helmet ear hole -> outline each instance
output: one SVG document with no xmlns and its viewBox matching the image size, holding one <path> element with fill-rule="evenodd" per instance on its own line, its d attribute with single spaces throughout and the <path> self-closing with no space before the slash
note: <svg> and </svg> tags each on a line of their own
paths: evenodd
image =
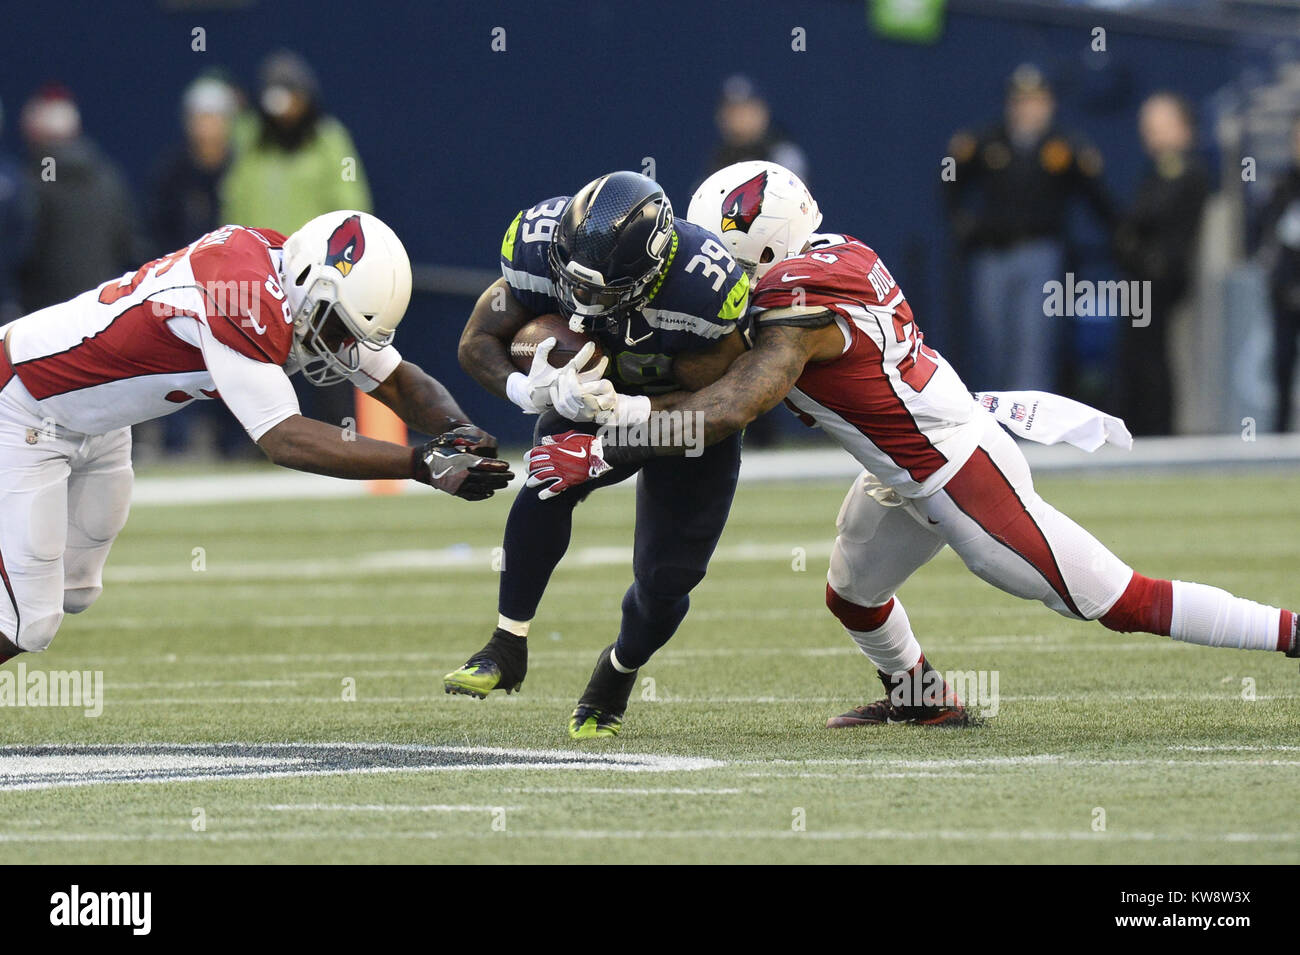
<svg viewBox="0 0 1300 955">
<path fill-rule="evenodd" d="M 775 260 L 775 254 L 773 250 L 770 246 L 764 247 L 764 249 L 760 257 L 760 264 L 765 264 Z"/>
<path fill-rule="evenodd" d="M 311 270 L 310 265 L 301 271 L 294 282 L 295 286 L 302 286 L 306 280 Z"/>
</svg>

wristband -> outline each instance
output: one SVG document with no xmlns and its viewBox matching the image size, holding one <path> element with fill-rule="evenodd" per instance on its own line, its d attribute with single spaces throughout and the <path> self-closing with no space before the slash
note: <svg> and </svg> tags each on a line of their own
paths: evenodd
<svg viewBox="0 0 1300 955">
<path fill-rule="evenodd" d="M 521 372 L 515 371 L 506 379 L 506 394 L 509 400 L 520 408 L 527 414 L 535 414 L 539 413 L 532 401 L 528 386 L 528 376 Z"/>
<path fill-rule="evenodd" d="M 644 424 L 649 421 L 652 411 L 651 399 L 647 396 L 642 395 L 636 396 L 619 394 L 614 411 L 607 424 L 616 427 L 636 427 Z"/>
<path fill-rule="evenodd" d="M 651 460 L 656 456 L 652 447 L 642 445 L 634 446 L 614 444 L 606 444 L 602 442 L 602 452 L 601 456 L 606 463 L 612 467 L 624 467 L 642 464 Z"/>
</svg>

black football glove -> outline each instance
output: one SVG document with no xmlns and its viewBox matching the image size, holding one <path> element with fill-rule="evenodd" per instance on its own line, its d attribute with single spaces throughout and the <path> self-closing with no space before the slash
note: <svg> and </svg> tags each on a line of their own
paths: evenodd
<svg viewBox="0 0 1300 955">
<path fill-rule="evenodd" d="M 469 442 L 466 448 L 469 452 L 487 458 L 496 458 L 498 451 L 497 439 L 481 429 L 465 422 L 446 433 L 441 437 L 454 436 L 457 440 Z"/>
<path fill-rule="evenodd" d="M 452 495 L 473 501 L 490 498 L 496 490 L 504 488 L 514 477 L 507 462 L 496 459 L 497 440 L 473 425 L 464 425 L 445 433 L 413 451 L 413 478 Z"/>
</svg>

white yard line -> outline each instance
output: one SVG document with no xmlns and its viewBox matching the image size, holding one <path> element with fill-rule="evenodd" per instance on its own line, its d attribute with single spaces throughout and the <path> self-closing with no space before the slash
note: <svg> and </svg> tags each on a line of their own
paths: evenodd
<svg viewBox="0 0 1300 955">
<path fill-rule="evenodd" d="M 786 772 L 802 772 L 795 767 L 833 767 L 860 768 L 877 767 L 884 771 L 895 771 L 903 769 L 924 770 L 944 770 L 952 768 L 1004 768 L 1015 767 L 1056 768 L 1101 767 L 1174 767 L 1205 768 L 1300 767 L 1300 760 L 1264 759 L 1224 759 L 1116 758 L 1112 759 L 1069 757 L 1053 754 L 1014 756 L 933 758 L 929 759 L 901 759 L 879 758 L 870 759 L 748 760 L 730 760 L 731 765 L 749 765 L 777 767 L 758 774 L 776 776 Z"/>
<path fill-rule="evenodd" d="M 356 700 L 344 703 L 340 693 L 332 696 L 222 697 L 162 697 L 134 698 L 113 696 L 113 683 L 106 681 L 106 705 L 116 706 L 137 705 L 290 705 L 309 704 L 332 705 L 432 703 L 445 697 L 446 693 L 368 696 L 363 686 L 358 687 Z M 1001 696 L 998 703 L 1049 703 L 1072 702 L 1097 704 L 1187 701 L 1245 704 L 1238 696 L 1230 694 L 1136 694 L 1120 692 L 1061 694 L 1024 697 Z M 854 702 L 851 696 L 818 696 L 812 697 L 752 696 L 673 697 L 662 695 L 655 701 L 636 701 L 637 706 L 674 705 L 791 705 L 810 704 L 844 706 Z M 506 705 L 551 704 L 572 704 L 573 697 L 524 695 L 514 699 L 502 699 Z M 1254 702 L 1300 699 L 1300 694 L 1260 694 Z M 341 671 L 335 678 L 347 675 Z"/>
<path fill-rule="evenodd" d="M 84 666 L 90 666 L 211 663 L 218 664 L 371 663 L 407 661 L 436 665 L 438 660 L 463 659 L 447 651 L 429 652 L 403 651 L 354 651 L 290 653 L 268 650 L 235 654 L 196 653 L 116 656 L 85 655 L 78 658 Z M 702 647 L 670 645 L 654 657 L 655 664 L 701 659 L 798 656 L 859 658 L 860 652 L 846 640 L 842 645 L 812 647 L 769 646 L 759 647 Z M 1098 644 L 1039 645 L 1039 639 L 1006 637 L 996 639 L 1023 640 L 1025 651 L 1064 649 L 1097 652 L 1162 647 L 1162 652 L 1196 652 L 1189 644 L 1171 644 L 1154 637 L 1147 640 Z M 587 651 L 559 649 L 549 634 L 564 631 L 539 626 L 530 638 L 531 649 L 530 660 L 557 661 L 562 659 L 587 660 Z M 980 638 L 972 638 L 968 646 L 960 637 L 928 641 L 954 650 L 977 649 Z M 708 611 L 692 611 L 690 620 L 713 619 L 715 615 Z M 731 618 L 731 614 L 717 614 L 723 618 Z M 247 625 L 258 626 L 255 620 Z"/>
<path fill-rule="evenodd" d="M 715 789 L 674 787 L 670 788 L 585 787 L 512 787 L 499 790 L 507 794 L 566 794 L 619 795 L 682 795 L 699 796 L 760 794 L 762 789 L 717 788 Z"/>
<path fill-rule="evenodd" d="M 1020 443 L 1032 468 L 1038 473 L 1111 471 L 1119 469 L 1175 467 L 1276 466 L 1300 461 L 1300 439 L 1295 436 L 1259 435 L 1255 441 L 1243 442 L 1237 435 L 1208 437 L 1139 438 L 1129 453 L 1107 446 L 1090 455 L 1069 447 Z M 338 480 L 300 472 L 270 469 L 180 476 L 163 474 L 142 476 L 135 481 L 132 506 L 196 505 L 253 501 L 352 498 L 366 495 L 365 482 Z M 745 453 L 739 478 L 743 482 L 823 480 L 849 480 L 861 472 L 861 466 L 840 448 L 822 446 L 783 450 L 751 450 Z M 636 487 L 633 480 L 614 486 L 622 494 Z M 431 489 L 411 487 L 407 494 L 436 494 Z M 522 472 L 513 486 L 522 483 Z M 517 462 L 518 452 L 509 452 Z"/>
<path fill-rule="evenodd" d="M 370 813 L 490 813 L 502 810 L 513 812 L 523 811 L 524 807 L 495 805 L 456 805 L 440 804 L 418 805 L 390 804 L 343 804 L 304 803 L 300 804 L 271 804 L 252 807 L 259 810 L 274 812 L 347 812 Z"/>
<path fill-rule="evenodd" d="M 494 549 L 454 546 L 441 549 L 381 551 L 335 558 L 264 560 L 241 560 L 224 563 L 215 555 L 206 559 L 206 570 L 194 571 L 189 557 L 165 564 L 107 566 L 103 576 L 108 583 L 145 583 L 181 581 L 200 583 L 207 580 L 301 581 L 331 578 L 389 577 L 395 573 L 421 573 L 432 570 L 480 573 L 495 581 Z M 788 565 L 792 560 L 792 545 L 781 543 L 747 543 L 720 546 L 711 558 L 712 563 L 733 563 L 779 561 Z M 566 568 L 632 566 L 632 547 L 588 546 L 569 549 L 562 562 Z M 824 534 L 802 547 L 806 557 L 829 557 L 834 535 Z"/>
<path fill-rule="evenodd" d="M 234 831 L 191 833 L 131 833 L 109 832 L 51 833 L 0 832 L 0 843 L 190 842 L 194 843 L 316 841 L 370 842 L 450 839 L 454 841 L 470 839 L 615 840 L 764 841 L 775 840 L 906 842 L 1061 842 L 1103 844 L 1112 843 L 1209 843 L 1213 844 L 1294 843 L 1300 840 L 1300 832 L 1169 833 L 1146 831 L 1124 832 L 930 829 L 902 830 L 812 830 L 800 832 L 784 829 L 725 830 L 721 829 L 680 830 L 522 829 L 516 827 L 503 831 L 352 831 L 331 829 Z"/>
<path fill-rule="evenodd" d="M 1300 751 L 1300 745 L 1246 745 L 1225 744 L 1204 746 L 1186 745 L 1172 745 L 1167 748 L 1172 751 L 1203 752 L 1261 752 L 1284 751 L 1289 752 Z"/>
</svg>

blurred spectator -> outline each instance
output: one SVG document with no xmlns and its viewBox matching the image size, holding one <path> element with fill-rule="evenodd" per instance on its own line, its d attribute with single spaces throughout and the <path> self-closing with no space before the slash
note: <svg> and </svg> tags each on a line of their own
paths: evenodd
<svg viewBox="0 0 1300 955">
<path fill-rule="evenodd" d="M 35 214 L 34 197 L 19 162 L 6 153 L 0 153 L 0 233 L 6 236 L 8 253 L 0 264 L 0 326 L 18 317 L 23 313 L 19 292 L 19 268 L 26 256 L 33 232 Z M 0 132 L 3 128 L 4 111 L 0 103 Z"/>
<path fill-rule="evenodd" d="M 1300 117 L 1296 117 L 1291 130 L 1291 165 L 1276 185 L 1262 213 L 1259 225 L 1261 245 L 1269 262 L 1271 296 L 1274 313 L 1274 376 L 1276 399 L 1276 431 L 1292 431 L 1293 419 L 1292 401 L 1298 336 L 1300 332 Z"/>
<path fill-rule="evenodd" d="M 256 109 L 236 126 L 236 154 L 222 185 L 222 221 L 274 229 L 288 235 L 317 215 L 342 208 L 372 212 L 368 183 L 349 132 L 338 120 L 322 112 L 318 79 L 308 63 L 294 52 L 282 51 L 269 55 L 262 64 Z M 301 376 L 295 376 L 295 387 L 306 414 L 335 424 L 354 414 L 354 389 L 349 383 L 319 389 L 301 383 Z"/>
<path fill-rule="evenodd" d="M 119 171 L 82 132 L 79 110 L 70 93 L 61 86 L 50 85 L 37 92 L 24 106 L 21 120 L 23 136 L 27 144 L 29 177 L 36 200 L 36 217 L 33 241 L 21 272 L 21 300 L 26 313 L 67 299 L 136 268 L 150 256 L 139 230 L 128 187 Z"/>
<path fill-rule="evenodd" d="M 1057 376 L 1061 319 L 1045 315 L 1044 284 L 1063 280 L 1068 200 L 1081 196 L 1109 227 L 1113 213 L 1100 179 L 1102 161 L 1099 152 L 1082 138 L 1056 125 L 1054 94 L 1038 68 L 1022 64 L 1010 77 L 1003 121 L 981 132 L 958 131 L 951 140 L 948 153 L 955 161 L 955 181 L 945 182 L 945 201 L 956 240 L 969 257 L 972 287 L 971 367 L 979 371 L 970 384 L 980 388 L 1053 390 Z"/>
<path fill-rule="evenodd" d="M 1113 240 L 1116 260 L 1132 279 L 1147 283 L 1145 325 L 1135 328 L 1131 316 L 1120 316 L 1120 330 L 1116 413 L 1123 417 L 1133 435 L 1166 435 L 1173 431 L 1173 406 L 1168 337 L 1175 310 L 1189 290 L 1199 224 L 1209 186 L 1208 171 L 1193 151 L 1196 143 L 1196 124 L 1193 110 L 1183 96 L 1163 91 L 1146 98 L 1139 111 L 1139 134 L 1149 162 L 1131 207 L 1121 215 Z"/>
<path fill-rule="evenodd" d="M 224 223 L 221 217 L 218 187 L 229 166 L 231 156 L 232 126 L 239 107 L 238 92 L 228 83 L 216 75 L 203 75 L 185 90 L 182 103 L 182 117 L 185 139 L 165 154 L 156 171 L 150 225 L 157 252 L 161 254 L 183 247 L 200 235 Z"/>
<path fill-rule="evenodd" d="M 808 175 L 806 156 L 801 148 L 790 140 L 771 120 L 770 107 L 752 80 L 747 76 L 736 74 L 725 79 L 715 117 L 720 139 L 714 150 L 708 174 L 724 167 L 741 161 L 762 160 L 773 162 L 788 168 L 807 183 Z"/>
<path fill-rule="evenodd" d="M 236 156 L 222 186 L 222 221 L 263 227 L 289 234 L 315 216 L 338 208 L 372 212 L 367 181 L 351 136 L 338 120 L 321 112 L 318 81 L 312 68 L 297 54 L 283 51 L 269 55 L 262 65 L 255 116 L 245 118 L 236 128 Z"/>
<path fill-rule="evenodd" d="M 770 107 L 752 80 L 745 75 L 735 74 L 724 80 L 715 119 L 720 138 L 714 149 L 706 175 L 737 162 L 756 160 L 774 162 L 791 170 L 807 183 L 808 175 L 806 156 L 801 148 L 789 140 L 771 120 Z M 746 443 L 753 448 L 771 445 L 779 438 L 786 413 L 780 410 L 773 410 L 753 421 L 746 429 Z"/>
<path fill-rule="evenodd" d="M 182 102 L 183 141 L 167 152 L 156 170 L 150 214 L 151 234 L 157 256 L 185 246 L 221 225 L 218 186 L 229 165 L 233 122 L 239 107 L 239 92 L 218 75 L 202 75 L 185 90 Z M 163 449 L 169 453 L 180 453 L 191 445 L 197 425 L 204 424 L 212 430 L 222 456 L 242 455 L 254 450 L 237 420 L 221 401 L 200 401 L 160 421 Z"/>
</svg>

